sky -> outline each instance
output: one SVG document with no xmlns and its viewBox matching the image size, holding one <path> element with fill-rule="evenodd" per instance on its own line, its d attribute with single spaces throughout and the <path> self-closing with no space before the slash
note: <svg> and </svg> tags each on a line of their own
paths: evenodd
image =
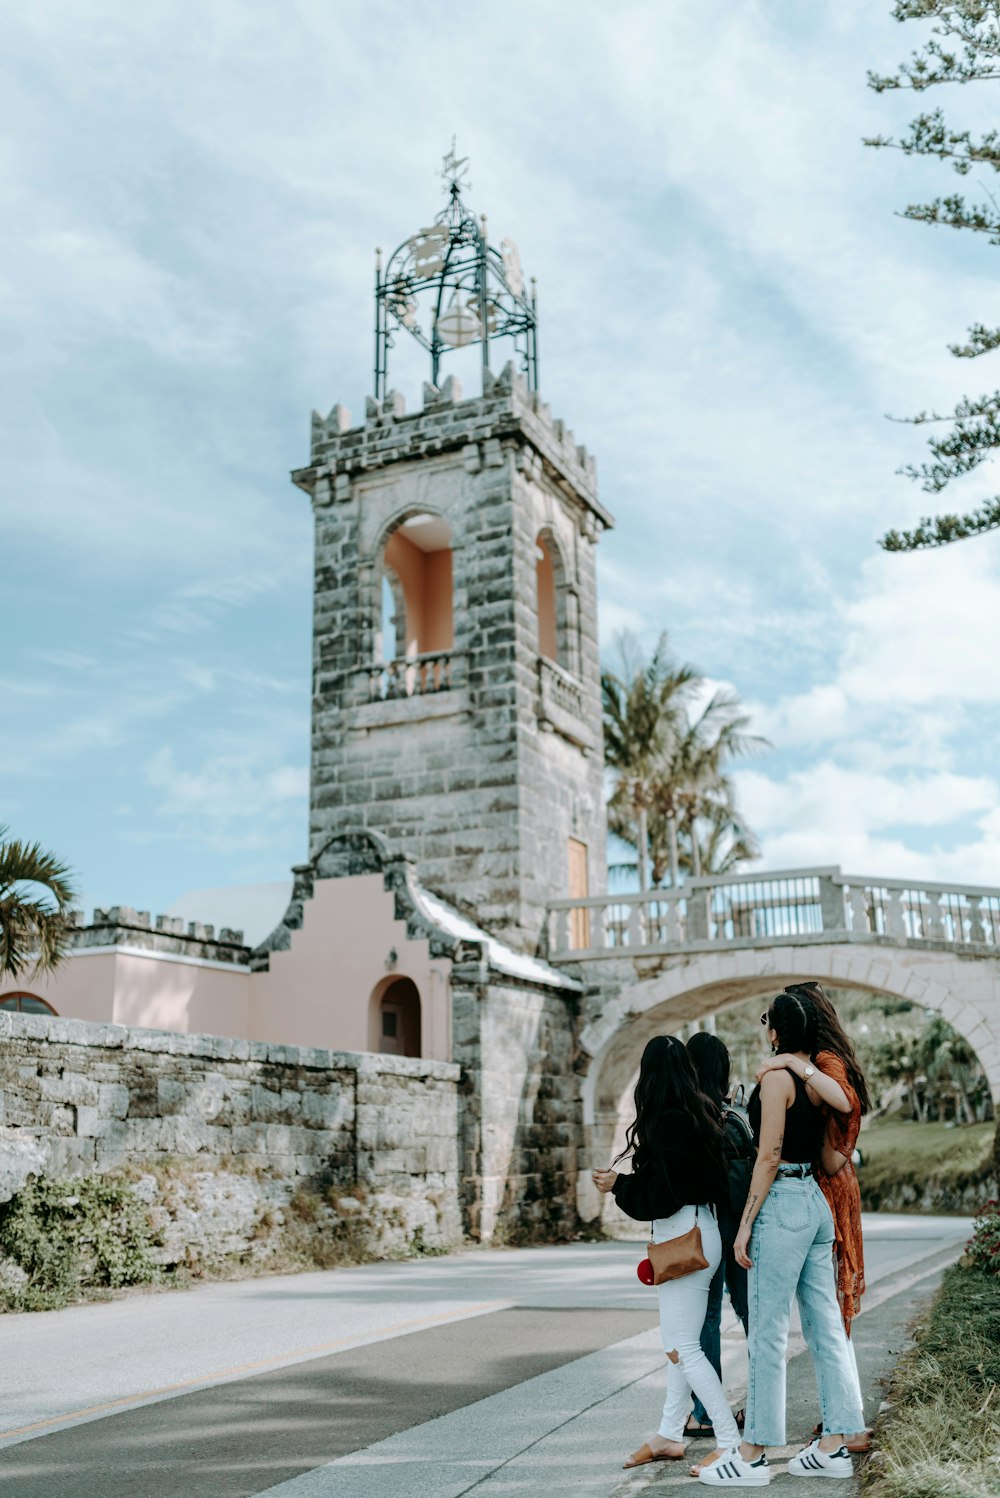
<svg viewBox="0 0 1000 1498">
<path fill-rule="evenodd" d="M 0 152 L 0 514 L 4 565 L 0 822 L 58 852 L 76 869 L 84 903 L 164 911 L 191 890 L 282 879 L 306 855 L 312 515 L 287 471 L 308 461 L 309 412 L 343 402 L 360 420 L 371 385 L 373 247 L 391 248 L 428 222 L 444 203 L 437 171 L 453 134 L 470 163 L 469 203 L 518 242 L 526 270 L 539 278 L 542 395 L 598 458 L 601 498 L 618 522 L 600 544 L 601 634 L 608 655 L 623 628 L 651 645 L 664 628 L 677 655 L 740 693 L 775 749 L 738 774 L 741 804 L 770 868 L 830 864 L 861 874 L 999 884 L 1000 534 L 912 557 L 882 554 L 876 537 L 929 511 L 934 503 L 894 470 L 922 456 L 922 433 L 885 420 L 991 388 L 992 370 L 947 356 L 971 322 L 994 318 L 996 252 L 970 236 L 906 223 L 896 210 L 959 185 L 942 167 L 862 147 L 862 136 L 895 131 L 925 100 L 867 90 L 866 69 L 889 70 L 918 43 L 919 27 L 894 23 L 883 0 L 750 0 L 552 1 L 488 6 L 316 0 L 110 3 L 39 0 L 0 18 L 0 74 L 9 125 Z M 401 349 L 390 378 L 417 407 L 423 368 Z M 943 100 L 964 124 L 988 119 L 995 92 Z M 964 509 L 994 492 L 988 469 L 966 479 L 946 505 Z"/>
</svg>

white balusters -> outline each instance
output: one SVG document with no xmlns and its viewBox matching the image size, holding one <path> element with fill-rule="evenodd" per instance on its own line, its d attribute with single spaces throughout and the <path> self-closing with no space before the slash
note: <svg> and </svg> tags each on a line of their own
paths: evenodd
<svg viewBox="0 0 1000 1498">
<path fill-rule="evenodd" d="M 884 907 L 885 913 L 885 930 L 887 935 L 898 938 L 905 938 L 907 934 L 902 901 L 902 891 L 897 888 L 888 888 L 887 893 L 887 900 Z"/>
<path fill-rule="evenodd" d="M 925 923 L 924 934 L 927 939 L 934 940 L 943 940 L 945 936 L 944 926 L 941 911 L 941 892 L 937 890 L 926 890 L 925 897 L 927 912 Z"/>
<path fill-rule="evenodd" d="M 853 885 L 850 890 L 849 903 L 851 922 L 850 928 L 852 932 L 863 932 L 868 930 L 868 903 L 866 890 L 862 886 Z"/>
<path fill-rule="evenodd" d="M 722 947 L 769 941 L 779 945 L 811 936 L 820 941 L 869 940 L 886 944 L 921 941 L 1000 948 L 1000 891 L 847 877 L 834 868 L 781 874 L 691 878 L 679 889 L 657 889 L 644 894 L 622 894 L 587 900 L 553 901 L 550 928 L 552 957 L 583 951 L 630 954 L 677 948 Z M 429 670 L 421 680 L 421 690 L 442 689 Z"/>
</svg>

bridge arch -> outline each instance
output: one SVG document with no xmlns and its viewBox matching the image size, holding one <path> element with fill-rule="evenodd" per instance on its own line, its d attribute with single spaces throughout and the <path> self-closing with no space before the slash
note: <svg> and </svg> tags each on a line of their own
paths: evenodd
<svg viewBox="0 0 1000 1498">
<path fill-rule="evenodd" d="M 587 1159 L 603 1163 L 611 1151 L 624 1095 L 637 1070 L 643 1047 L 654 1034 L 675 1031 L 687 1024 L 754 997 L 765 998 L 790 983 L 814 978 L 828 986 L 884 993 L 940 1013 L 974 1049 L 988 1080 L 994 1104 L 1000 1107 L 1000 957 L 965 956 L 957 952 L 918 946 L 817 941 L 791 945 L 760 942 L 711 952 L 678 954 L 661 959 L 655 974 L 625 980 L 619 992 L 584 1029 L 579 1040 L 586 1069 L 581 1083 Z M 589 1172 L 581 1172 L 579 1198 L 580 1215 L 588 1220 L 599 1214 L 600 1204 L 590 1185 Z"/>
</svg>

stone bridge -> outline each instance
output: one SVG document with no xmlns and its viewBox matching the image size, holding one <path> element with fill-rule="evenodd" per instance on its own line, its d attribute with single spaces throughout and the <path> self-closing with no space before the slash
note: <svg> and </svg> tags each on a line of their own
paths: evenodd
<svg viewBox="0 0 1000 1498">
<path fill-rule="evenodd" d="M 1000 1104 L 1000 889 L 857 877 L 830 867 L 688 880 L 681 889 L 552 902 L 549 917 L 549 959 L 584 980 L 587 990 L 580 1041 L 587 1157 L 600 1160 L 610 1152 L 646 1040 L 656 1033 L 674 1031 L 751 997 L 766 997 L 790 982 L 814 978 L 828 985 L 886 993 L 939 1012 L 973 1046 L 988 1078 L 995 1103 Z M 594 1216 L 587 1178 L 581 1173 L 581 1212 Z"/>
</svg>

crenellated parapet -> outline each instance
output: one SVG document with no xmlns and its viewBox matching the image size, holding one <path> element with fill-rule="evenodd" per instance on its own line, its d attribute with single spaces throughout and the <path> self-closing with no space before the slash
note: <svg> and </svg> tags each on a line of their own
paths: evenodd
<svg viewBox="0 0 1000 1498">
<path fill-rule="evenodd" d="M 320 509 L 349 498 L 354 477 L 396 463 L 412 462 L 459 450 L 468 473 L 503 465 L 511 454 L 520 471 L 538 475 L 543 469 L 589 512 L 596 529 L 611 528 L 613 518 L 598 501 L 596 460 L 559 418 L 554 418 L 537 391 L 531 391 L 511 362 L 496 376 L 484 370 L 484 395 L 465 400 L 459 380 L 449 375 L 440 388 L 425 382 L 422 410 L 407 415 L 403 395 L 390 390 L 382 400 L 367 398 L 364 424 L 353 426 L 346 408 L 336 403 L 326 418 L 313 412 L 310 466 L 294 471 L 292 480 L 311 495 Z"/>
<path fill-rule="evenodd" d="M 150 913 L 119 905 L 103 909 L 95 909 L 89 924 L 83 911 L 73 911 L 71 944 L 74 950 L 125 948 L 245 966 L 250 955 L 242 931 L 224 927 L 216 931 L 214 925 L 165 915 L 151 917 Z"/>
</svg>

